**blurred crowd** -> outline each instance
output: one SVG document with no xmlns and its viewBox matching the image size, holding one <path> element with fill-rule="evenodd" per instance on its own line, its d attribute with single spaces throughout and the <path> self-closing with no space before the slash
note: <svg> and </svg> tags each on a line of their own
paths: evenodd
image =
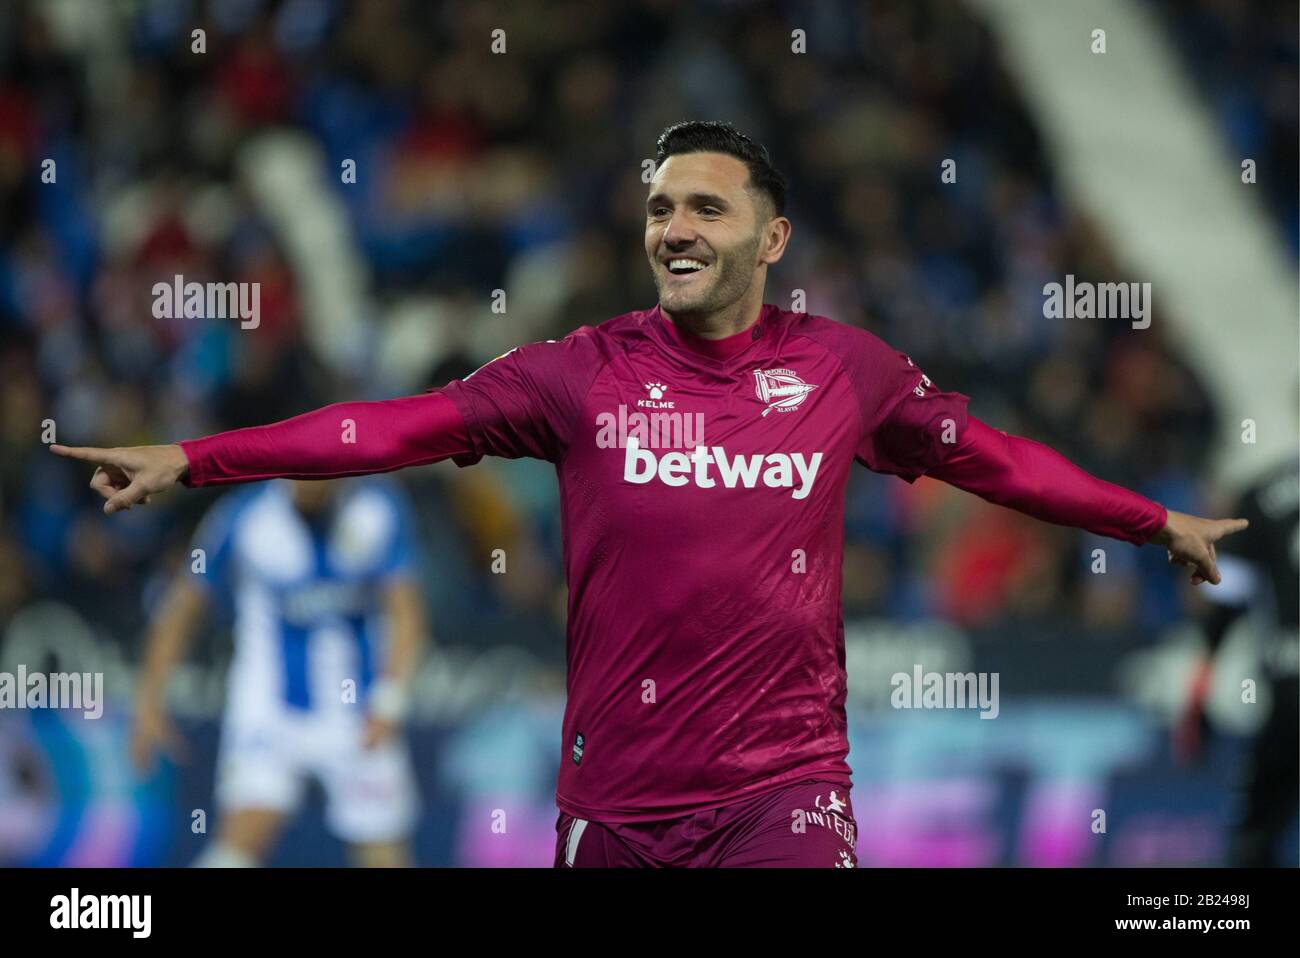
<svg viewBox="0 0 1300 958">
<path fill-rule="evenodd" d="M 105 635 L 133 645 L 149 604 L 216 493 L 179 494 L 108 520 L 87 488 L 88 472 L 45 451 L 50 420 L 61 443 L 108 446 L 158 443 L 286 417 L 338 399 L 381 398 L 442 384 L 519 342 L 554 337 L 656 301 L 642 246 L 644 166 L 663 127 L 685 118 L 727 119 L 767 146 L 789 179 L 793 241 L 765 296 L 786 309 L 801 290 L 809 311 L 867 327 L 913 357 L 938 385 L 972 396 L 972 413 L 1004 430 L 1044 441 L 1095 474 L 1191 512 L 1210 494 L 1202 478 L 1216 410 L 1156 321 L 1142 332 L 1121 321 L 1044 319 L 1043 286 L 1067 275 L 1100 282 L 1132 279 L 1088 221 L 1060 195 L 1033 124 L 983 22 L 962 4 L 849 2 L 676 4 L 659 0 L 517 4 L 383 0 L 181 0 L 131 4 L 5 4 L 0 18 L 0 598 L 0 629 L 24 604 L 51 597 L 78 607 Z M 1073 620 L 1130 639 L 1180 619 L 1190 599 L 1161 553 L 1037 523 L 926 479 L 912 485 L 859 470 L 850 489 L 845 591 L 849 615 L 942 616 L 974 629 Z M 461 471 L 447 464 L 401 475 L 418 504 L 435 629 L 444 644 L 519 641 L 562 660 L 563 591 L 554 472 L 545 464 L 496 462 Z M 315 143 L 328 187 L 346 215 L 348 249 L 365 268 L 367 355 L 348 365 L 320 353 L 299 267 L 240 166 L 252 143 L 289 129 Z M 1265 162 L 1295 174 L 1295 91 L 1282 111 L 1276 73 L 1233 39 L 1234 5 L 1204 1 L 1185 19 L 1180 4 L 1161 4 L 1186 52 L 1232 78 L 1230 103 L 1216 103 Z M 150 289 L 173 278 L 261 283 L 261 324 L 153 317 Z M 418 316 L 421 366 L 400 376 L 382 357 L 402 352 Z M 1294 179 L 1281 185 L 1280 222 L 1295 246 Z M 515 574 L 490 576 L 486 555 L 505 546 Z M 1095 548 L 1107 549 L 1108 576 L 1088 574 Z M 807 30 L 808 53 L 791 53 L 791 28 Z M 943 160 L 957 160 L 957 182 L 940 183 Z M 492 312 L 493 290 L 506 290 L 508 309 Z M 357 163 L 355 183 L 336 173 L 347 159 Z M 43 160 L 55 160 L 56 182 L 42 182 Z M 194 53 L 193 29 L 204 30 L 205 51 Z"/>
<path fill-rule="evenodd" d="M 1244 157 L 1267 158 L 1268 175 L 1258 179 L 1266 204 L 1293 255 L 1300 253 L 1300 127 L 1296 106 L 1300 99 L 1296 64 L 1300 57 L 1300 8 L 1287 0 L 1265 0 L 1247 5 L 1228 0 L 1151 0 L 1160 15 L 1160 22 L 1174 43 L 1186 72 L 1212 116 L 1231 153 Z"/>
</svg>

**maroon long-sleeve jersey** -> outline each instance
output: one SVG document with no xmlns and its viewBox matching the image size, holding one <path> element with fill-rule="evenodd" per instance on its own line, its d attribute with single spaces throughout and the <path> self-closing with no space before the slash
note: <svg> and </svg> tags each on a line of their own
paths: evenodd
<svg viewBox="0 0 1300 958">
<path fill-rule="evenodd" d="M 571 816 L 606 822 L 653 821 L 705 810 L 808 777 L 849 783 L 841 577 L 846 482 L 854 462 L 912 481 L 928 473 L 1032 515 L 1142 544 L 1166 523 L 1163 506 L 1086 474 L 1046 447 L 992 429 L 967 414 L 967 396 L 939 389 L 909 358 L 862 329 L 766 304 L 753 328 L 724 340 L 705 340 L 681 331 L 656 308 L 626 314 L 555 341 L 523 345 L 439 391 L 389 402 L 340 404 L 276 425 L 183 443 L 191 462 L 190 484 L 200 485 L 277 475 L 324 476 L 376 471 L 449 457 L 466 466 L 486 455 L 542 458 L 555 463 L 560 489 L 568 603 L 568 686 L 556 804 Z M 351 442 L 338 439 L 344 420 L 352 426 Z"/>
</svg>

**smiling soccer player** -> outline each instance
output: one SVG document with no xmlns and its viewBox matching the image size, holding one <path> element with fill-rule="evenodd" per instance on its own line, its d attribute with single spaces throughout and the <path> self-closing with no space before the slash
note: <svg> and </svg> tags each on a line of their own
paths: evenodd
<svg viewBox="0 0 1300 958">
<path fill-rule="evenodd" d="M 660 302 L 549 342 L 521 346 L 441 390 L 395 400 L 336 404 L 289 420 L 165 446 L 54 451 L 99 464 L 91 483 L 114 513 L 174 484 L 205 486 L 277 477 L 322 478 L 378 472 L 450 458 L 464 467 L 486 455 L 541 458 L 555 463 L 561 492 L 568 607 L 568 689 L 558 787 L 556 866 L 856 866 L 845 710 L 846 683 L 841 592 L 845 486 L 854 462 L 911 481 L 925 474 L 1041 519 L 1132 542 L 1161 544 L 1175 563 L 1193 567 L 1192 583 L 1219 582 L 1213 543 L 1247 523 L 1186 516 L 1086 473 L 1040 443 L 1005 434 L 968 415 L 966 395 L 942 391 L 908 358 L 863 329 L 762 303 L 768 267 L 781 259 L 792 232 L 784 212 L 785 184 L 763 148 L 724 123 L 690 122 L 663 131 L 646 206 L 645 246 Z M 341 441 L 343 420 L 354 422 L 355 442 Z M 618 441 L 607 442 L 614 420 L 627 425 Z M 685 443 L 682 421 L 701 424 Z"/>
</svg>

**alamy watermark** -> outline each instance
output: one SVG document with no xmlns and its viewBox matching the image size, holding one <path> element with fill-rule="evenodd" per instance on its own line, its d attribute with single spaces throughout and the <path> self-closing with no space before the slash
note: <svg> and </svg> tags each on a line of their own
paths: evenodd
<svg viewBox="0 0 1300 958">
<path fill-rule="evenodd" d="M 1044 318 L 1063 319 L 1131 319 L 1133 329 L 1147 329 L 1151 322 L 1151 283 L 1108 283 L 1076 282 L 1073 274 L 1067 274 L 1065 284 L 1053 282 L 1043 285 L 1044 304 L 1043 312 Z"/>
<path fill-rule="evenodd" d="M 152 896 L 148 894 L 97 895 L 81 893 L 79 887 L 72 887 L 68 895 L 57 895 L 51 898 L 50 928 L 58 930 L 96 929 L 119 929 L 131 931 L 134 938 L 148 938 L 151 934 L 151 914 Z"/>
<path fill-rule="evenodd" d="M 693 449 L 704 444 L 704 415 L 698 412 L 660 411 L 666 408 L 671 410 L 674 402 L 657 398 L 638 401 L 638 406 L 655 410 L 651 412 L 630 411 L 627 405 L 619 404 L 617 413 L 601 411 L 596 418 L 596 443 L 599 448 L 628 448 L 630 439 L 635 440 L 631 445 L 646 449 Z M 662 396 L 663 392 L 657 386 L 650 394 Z"/>
<path fill-rule="evenodd" d="M 241 329 L 256 329 L 260 323 L 260 282 L 201 283 L 197 282 L 185 282 L 182 274 L 176 274 L 172 283 L 160 282 L 154 284 L 151 291 L 154 297 L 152 315 L 158 319 L 239 319 Z"/>
<path fill-rule="evenodd" d="M 891 706 L 897 709 L 956 709 L 979 708 L 981 719 L 995 719 L 999 713 L 999 673 L 924 672 L 921 664 L 916 664 L 911 674 L 897 671 L 891 678 Z"/>
<path fill-rule="evenodd" d="M 0 709 L 28 709 L 57 708 L 81 710 L 85 718 L 98 719 L 103 713 L 103 684 L 104 676 L 102 672 L 58 672 L 52 673 L 28 672 L 24 665 L 19 665 L 16 673 L 0 671 Z"/>
</svg>

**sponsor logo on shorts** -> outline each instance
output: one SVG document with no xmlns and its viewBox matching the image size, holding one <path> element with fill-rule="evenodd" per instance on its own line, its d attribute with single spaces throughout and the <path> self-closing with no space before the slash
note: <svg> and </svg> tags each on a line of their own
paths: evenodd
<svg viewBox="0 0 1300 958">
<path fill-rule="evenodd" d="M 820 794 L 815 798 L 814 805 L 820 810 L 831 812 L 838 814 L 842 812 L 847 806 L 846 802 L 839 798 L 836 791 L 832 790 L 829 794 L 827 803 L 824 809 L 821 803 L 821 798 Z"/>
<path fill-rule="evenodd" d="M 856 827 L 853 821 L 842 813 L 847 810 L 847 794 L 841 796 L 839 790 L 831 790 L 824 800 L 821 793 L 815 797 L 812 809 L 800 809 L 795 812 L 795 830 L 802 833 L 810 823 L 833 831 L 843 839 L 851 850 L 856 846 Z"/>
</svg>

